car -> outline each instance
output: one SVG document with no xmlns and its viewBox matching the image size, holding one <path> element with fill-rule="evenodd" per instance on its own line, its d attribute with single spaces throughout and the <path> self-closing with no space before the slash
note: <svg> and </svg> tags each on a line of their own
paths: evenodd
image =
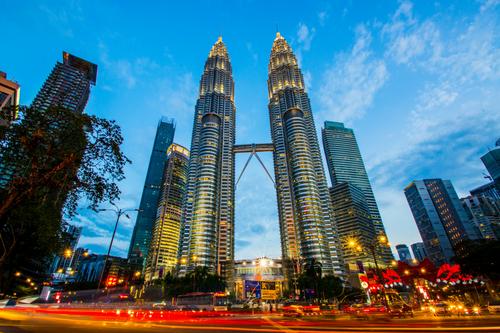
<svg viewBox="0 0 500 333">
<path fill-rule="evenodd" d="M 450 309 L 448 304 L 444 303 L 437 303 L 433 305 L 429 307 L 429 308 L 431 312 L 434 316 L 450 316 L 451 314 Z"/>
<path fill-rule="evenodd" d="M 0 300 L 0 308 L 4 308 L 13 307 L 16 305 L 16 300 L 12 299 L 2 299 L 4 300 Z"/>
<path fill-rule="evenodd" d="M 408 317 L 406 316 L 412 317 L 414 316 L 412 308 L 408 305 L 403 303 L 401 304 L 395 304 L 391 305 L 388 312 L 390 317 L 394 317 L 403 318 Z"/>
<path fill-rule="evenodd" d="M 356 315 L 362 312 L 364 307 L 365 307 L 365 304 L 357 303 L 359 304 L 355 304 L 345 305 L 342 309 L 342 311 L 347 314 Z"/>
<path fill-rule="evenodd" d="M 471 304 L 466 304 L 464 307 L 464 314 L 469 316 L 480 315 L 481 313 L 481 309 L 479 305 Z"/>
<path fill-rule="evenodd" d="M 500 312 L 500 300 L 494 300 L 496 301 L 491 301 L 488 305 L 488 309 L 489 313 L 495 314 Z"/>
<path fill-rule="evenodd" d="M 283 313 L 284 316 L 292 316 L 299 317 L 303 315 L 304 315 L 304 310 L 302 305 L 294 304 L 285 304 L 281 309 Z"/>
</svg>

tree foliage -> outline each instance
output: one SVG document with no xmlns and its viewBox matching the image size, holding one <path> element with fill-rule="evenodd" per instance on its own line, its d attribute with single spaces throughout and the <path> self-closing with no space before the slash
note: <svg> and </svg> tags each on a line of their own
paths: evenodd
<svg viewBox="0 0 500 333">
<path fill-rule="evenodd" d="M 175 276 L 171 273 L 167 274 L 162 281 L 164 290 L 164 296 L 167 298 L 171 298 L 180 295 L 192 292 L 213 292 L 224 291 L 226 287 L 226 283 L 222 277 L 216 274 L 211 274 L 207 267 L 198 266 L 191 272 L 182 277 Z"/>
<path fill-rule="evenodd" d="M 28 259 L 35 260 L 42 259 L 57 250 L 59 243 L 62 217 L 74 215 L 79 201 L 84 198 L 94 209 L 101 203 L 107 201 L 111 202 L 119 198 L 120 191 L 116 183 L 124 178 L 124 166 L 130 162 L 120 149 L 123 139 L 120 128 L 115 122 L 90 115 L 77 113 L 62 107 L 52 107 L 42 110 L 32 107 L 19 107 L 19 119 L 6 128 L 0 140 L 0 261 L 1 281 L 4 286 L 12 270 Z"/>
<path fill-rule="evenodd" d="M 484 276 L 494 281 L 500 281 L 500 259 L 498 254 L 500 253 L 500 241 L 496 240 L 487 240 L 483 239 L 479 240 L 470 241 L 464 244 L 466 250 L 463 255 L 455 257 L 455 261 L 460 265 L 462 272 L 470 274 L 474 276 Z"/>
</svg>

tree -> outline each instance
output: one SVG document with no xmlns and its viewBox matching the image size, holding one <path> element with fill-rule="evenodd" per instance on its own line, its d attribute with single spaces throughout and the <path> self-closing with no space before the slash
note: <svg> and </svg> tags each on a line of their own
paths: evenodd
<svg viewBox="0 0 500 333">
<path fill-rule="evenodd" d="M 0 289 L 5 290 L 12 276 L 13 269 L 29 259 L 43 259 L 58 249 L 63 215 L 74 216 L 79 200 L 84 199 L 94 208 L 104 201 L 112 202 L 119 198 L 120 192 L 117 183 L 124 179 L 124 166 L 131 161 L 120 150 L 123 139 L 120 128 L 115 122 L 90 115 L 74 112 L 63 107 L 52 107 L 41 110 L 31 107 L 19 107 L 19 120 L 14 122 L 5 130 L 4 135 L 0 140 L 0 273 Z"/>
<path fill-rule="evenodd" d="M 460 265 L 462 272 L 476 276 L 484 276 L 495 282 L 500 281 L 500 272 L 498 268 L 500 265 L 500 259 L 498 255 L 500 252 L 500 240 L 489 240 L 483 239 L 479 240 L 470 241 L 464 244 L 465 249 L 464 254 L 455 258 L 455 261 Z"/>
</svg>

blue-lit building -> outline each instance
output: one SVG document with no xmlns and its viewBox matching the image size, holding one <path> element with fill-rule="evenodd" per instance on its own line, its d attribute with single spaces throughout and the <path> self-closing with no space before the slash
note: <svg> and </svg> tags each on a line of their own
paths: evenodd
<svg viewBox="0 0 500 333">
<path fill-rule="evenodd" d="M 398 253 L 399 259 L 400 261 L 404 261 L 405 262 L 410 263 L 411 259 L 411 254 L 409 249 L 407 245 L 405 244 L 399 244 L 395 246 L 395 247 Z"/>
<path fill-rule="evenodd" d="M 414 258 L 418 260 L 419 261 L 423 261 L 427 256 L 427 255 L 424 244 L 422 242 L 418 242 L 411 245 L 411 247 L 413 254 Z"/>
<path fill-rule="evenodd" d="M 481 157 L 481 159 L 486 168 L 495 184 L 497 191 L 500 191 L 500 138 L 496 142 L 495 148 L 492 149 L 487 153 Z"/>
<path fill-rule="evenodd" d="M 158 125 L 148 168 L 137 217 L 130 245 L 128 256 L 129 263 L 137 270 L 142 270 L 143 265 L 148 253 L 152 232 L 154 222 L 156 218 L 165 164 L 168 159 L 167 151 L 173 141 L 175 130 L 175 125 L 173 120 L 162 118 Z"/>
<path fill-rule="evenodd" d="M 480 238 L 479 231 L 469 219 L 462 205 L 452 184 L 449 180 L 435 179 L 425 179 L 423 180 L 415 180 L 405 188 L 405 194 L 422 239 L 429 259 L 437 265 L 451 261 L 454 256 L 462 254 L 465 250 L 463 246 L 464 241 L 473 240 Z"/>
<path fill-rule="evenodd" d="M 340 183 L 347 182 L 357 187 L 364 195 L 372 224 L 375 229 L 375 237 L 383 236 L 387 238 L 385 230 L 377 204 L 364 164 L 357 142 L 353 129 L 346 128 L 343 123 L 331 121 L 325 121 L 322 133 L 323 145 L 326 159 L 331 181 L 333 187 Z M 393 260 L 393 256 L 389 246 L 382 245 L 378 247 L 377 254 L 387 266 Z M 339 238 L 346 237 L 339 231 Z M 374 237 L 373 242 L 377 241 Z"/>
</svg>

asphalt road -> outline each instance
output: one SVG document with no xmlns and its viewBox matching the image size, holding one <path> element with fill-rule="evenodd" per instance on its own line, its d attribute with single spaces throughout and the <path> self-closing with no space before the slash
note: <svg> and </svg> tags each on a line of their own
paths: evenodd
<svg viewBox="0 0 500 333">
<path fill-rule="evenodd" d="M 306 333 L 329 332 L 467 332 L 500 332 L 500 317 L 496 316 L 457 318 L 429 318 L 382 320 L 371 320 L 359 321 L 346 319 L 302 318 L 284 318 L 280 316 L 270 316 L 266 315 L 254 316 L 239 316 L 223 318 L 200 318 L 185 320 L 146 322 L 105 320 L 91 316 L 52 314 L 0 310 L 0 333 L 53 332 L 69 333 L 98 332 L 173 332 L 177 333 L 204 332 L 283 332 L 287 333 L 302 332 Z"/>
</svg>

